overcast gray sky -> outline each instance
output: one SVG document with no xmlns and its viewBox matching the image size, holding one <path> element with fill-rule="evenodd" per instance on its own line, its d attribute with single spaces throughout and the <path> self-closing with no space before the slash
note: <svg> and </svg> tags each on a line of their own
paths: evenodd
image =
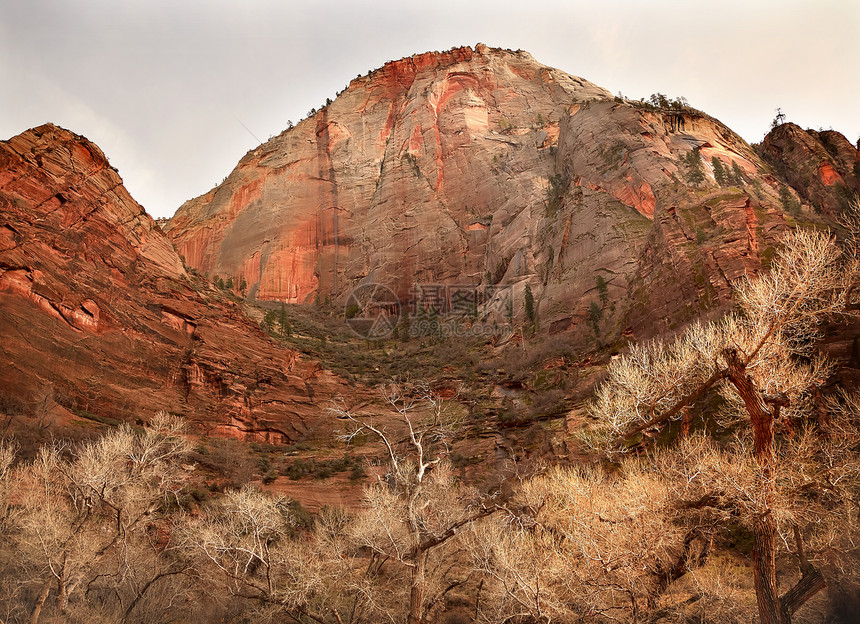
<svg viewBox="0 0 860 624">
<path fill-rule="evenodd" d="M 527 50 L 539 61 L 636 99 L 657 92 L 686 97 L 692 105 L 714 115 L 752 143 L 761 140 L 778 108 L 803 127 L 836 129 L 856 143 L 860 134 L 860 3 L 856 0 L 714 0 L 706 3 L 693 0 L 514 1 L 334 2 L 254 0 L 237 1 L 205 0 L 0 0 L 0 138 L 5 139 L 49 120 L 97 142 L 118 169 L 131 193 L 154 216 L 170 216 L 184 200 L 204 193 L 226 176 L 249 148 L 279 132 L 344 87 L 353 77 L 410 54 L 481 42 L 491 46 Z"/>
</svg>

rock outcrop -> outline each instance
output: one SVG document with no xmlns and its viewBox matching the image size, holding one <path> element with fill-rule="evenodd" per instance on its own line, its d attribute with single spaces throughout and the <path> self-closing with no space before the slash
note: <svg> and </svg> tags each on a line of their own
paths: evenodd
<svg viewBox="0 0 860 624">
<path fill-rule="evenodd" d="M 405 297 L 416 282 L 484 284 L 489 266 L 493 283 L 529 273 L 529 238 L 543 208 L 548 178 L 552 173 L 560 120 L 570 102 L 612 98 L 604 89 L 536 63 L 528 54 L 494 51 L 481 46 L 416 56 L 392 62 L 364 77 L 356 78 L 335 101 L 290 130 L 247 154 L 222 185 L 182 207 L 165 228 L 189 264 L 204 272 L 248 281 L 250 297 L 294 302 L 308 302 L 318 294 L 340 297 L 361 281 L 383 281 Z"/>
<path fill-rule="evenodd" d="M 838 216 L 847 208 L 854 195 L 860 193 L 860 150 L 849 142 L 841 133 L 832 130 L 824 131 L 804 130 L 792 123 L 784 123 L 773 129 L 763 140 L 762 149 L 765 157 L 801 198 L 817 210 L 831 216 Z"/>
<path fill-rule="evenodd" d="M 27 401 L 36 396 L 48 396 L 68 410 L 130 420 L 150 418 L 157 409 L 185 415 L 207 432 L 283 442 L 298 439 L 324 416 L 319 406 L 326 396 L 349 390 L 339 379 L 292 351 L 275 346 L 240 310 L 237 304 L 188 273 L 168 238 L 130 195 L 100 149 L 84 138 L 52 125 L 43 125 L 0 144 L 0 394 Z"/>
<path fill-rule="evenodd" d="M 355 80 L 329 105 L 246 155 L 221 185 L 183 205 L 164 228 L 188 263 L 205 274 L 247 282 L 249 298 L 297 302 L 328 298 L 342 303 L 354 286 L 373 282 L 387 285 L 404 301 L 419 284 L 468 284 L 483 292 L 488 302 L 479 313 L 496 322 L 523 318 L 526 285 L 533 291 L 541 331 L 572 330 L 607 341 L 625 331 L 648 336 L 726 302 L 732 280 L 766 266 L 786 222 L 779 199 L 779 184 L 751 147 L 717 120 L 686 106 L 660 108 L 619 98 L 584 80 L 539 64 L 527 54 L 478 46 L 403 58 Z"/>
</svg>

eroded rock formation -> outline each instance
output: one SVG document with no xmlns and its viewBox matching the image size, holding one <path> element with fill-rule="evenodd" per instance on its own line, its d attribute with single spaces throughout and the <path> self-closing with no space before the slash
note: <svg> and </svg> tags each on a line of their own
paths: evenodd
<svg viewBox="0 0 860 624">
<path fill-rule="evenodd" d="M 290 350 L 277 347 L 232 302 L 186 272 L 169 239 L 131 197 L 99 148 L 84 138 L 52 125 L 44 125 L 0 143 L 0 394 L 28 399 L 47 394 L 73 413 L 76 409 L 114 418 L 147 420 L 159 409 L 185 415 L 207 432 L 283 442 L 297 439 L 324 416 L 320 406 L 328 395 L 348 390 L 338 378 Z"/>
<path fill-rule="evenodd" d="M 512 304 L 517 319 L 522 319 L 525 286 L 535 294 L 541 331 L 572 330 L 610 340 L 625 330 L 648 336 L 728 301 L 731 281 L 766 265 L 785 223 L 777 182 L 751 148 L 721 123 L 692 108 L 662 109 L 619 99 L 589 82 L 539 64 L 527 54 L 478 46 L 403 58 L 354 81 L 334 102 L 246 155 L 221 186 L 183 205 L 165 228 L 188 264 L 207 274 L 247 281 L 249 298 L 299 302 L 328 297 L 340 303 L 357 284 L 382 282 L 406 300 L 417 283 L 471 284 L 491 295 L 481 314 L 502 323 Z"/>
<path fill-rule="evenodd" d="M 764 139 L 762 146 L 765 157 L 803 200 L 812 204 L 814 208 L 831 216 L 838 216 L 846 209 L 854 195 L 860 193 L 860 149 L 852 144 L 840 133 L 832 130 L 824 131 L 804 130 L 792 123 L 784 123 L 773 129 Z"/>
</svg>

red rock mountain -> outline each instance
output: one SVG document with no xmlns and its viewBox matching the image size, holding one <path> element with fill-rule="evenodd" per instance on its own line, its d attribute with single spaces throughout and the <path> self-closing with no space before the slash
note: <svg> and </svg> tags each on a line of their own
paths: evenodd
<svg viewBox="0 0 860 624">
<path fill-rule="evenodd" d="M 824 131 L 804 130 L 792 123 L 784 123 L 775 128 L 766 136 L 762 146 L 765 157 L 772 163 L 779 174 L 796 190 L 800 197 L 820 211 L 830 215 L 837 215 L 846 209 L 853 196 L 860 192 L 860 143 L 856 148 L 840 133 L 832 130 Z"/>
<path fill-rule="evenodd" d="M 788 123 L 773 130 L 758 153 L 720 122 L 681 103 L 627 101 L 581 79 L 541 65 L 526 54 L 478 46 L 405 58 L 357 79 L 330 105 L 246 155 L 221 186 L 183 205 L 166 227 L 172 242 L 130 196 L 100 150 L 86 139 L 48 124 L 0 143 L 0 399 L 51 394 L 63 407 L 128 419 L 146 418 L 159 408 L 181 413 L 215 433 L 293 442 L 323 421 L 322 404 L 337 392 L 356 392 L 317 363 L 273 343 L 244 314 L 236 302 L 183 268 L 182 260 L 203 272 L 248 283 L 249 298 L 295 302 L 327 297 L 342 303 L 355 285 L 381 281 L 406 299 L 416 283 L 470 284 L 493 297 L 480 314 L 504 323 L 510 301 L 516 318 L 523 319 L 526 285 L 532 289 L 541 332 L 565 331 L 610 343 L 622 332 L 640 338 L 662 332 L 727 302 L 732 281 L 767 266 L 781 232 L 791 225 L 838 213 L 858 183 L 858 150 L 837 133 L 804 131 Z"/>
<path fill-rule="evenodd" d="M 611 336 L 630 328 L 639 337 L 652 334 L 727 301 L 732 281 L 767 264 L 786 222 L 776 177 L 751 147 L 717 120 L 679 103 L 626 101 L 587 81 L 537 63 L 529 54 L 477 46 L 404 58 L 354 80 L 332 103 L 244 156 L 222 184 L 183 205 L 164 228 L 188 264 L 211 276 L 247 281 L 249 298 L 300 303 L 327 297 L 341 303 L 356 285 L 372 282 L 389 285 L 403 300 L 417 283 L 470 284 L 495 295 L 481 314 L 503 322 L 510 300 L 517 318 L 523 318 L 525 285 L 534 293 L 539 321 L 543 331 L 572 330 Z"/>
<path fill-rule="evenodd" d="M 348 389 L 339 379 L 292 351 L 277 347 L 230 300 L 186 273 L 168 238 L 127 192 L 120 178 L 99 148 L 84 138 L 52 125 L 44 125 L 0 143 L 0 394 L 26 399 L 49 394 L 63 407 L 124 419 L 148 418 L 161 409 L 186 415 L 211 433 L 283 441 L 296 440 L 323 416 L 319 404 L 328 396 Z"/>
</svg>

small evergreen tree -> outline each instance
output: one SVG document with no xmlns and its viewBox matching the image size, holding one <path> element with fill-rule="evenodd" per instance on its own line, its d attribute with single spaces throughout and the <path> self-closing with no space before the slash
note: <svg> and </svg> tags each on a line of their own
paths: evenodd
<svg viewBox="0 0 860 624">
<path fill-rule="evenodd" d="M 698 148 L 695 148 L 686 154 L 683 158 L 688 170 L 686 177 L 687 181 L 694 186 L 698 186 L 704 181 L 705 177 L 700 156 L 700 152 Z"/>
<path fill-rule="evenodd" d="M 286 312 L 286 308 L 284 303 L 282 303 L 281 308 L 278 314 L 277 321 L 279 333 L 284 337 L 288 337 L 291 336 L 292 332 L 291 324 L 288 317 Z"/>
<path fill-rule="evenodd" d="M 275 310 L 268 310 L 265 314 L 261 322 L 261 326 L 263 330 L 270 334 L 273 332 L 277 314 Z"/>
<path fill-rule="evenodd" d="M 771 123 L 772 129 L 774 129 L 786 122 L 786 115 L 783 113 L 781 108 L 777 108 L 775 117 Z"/>
<path fill-rule="evenodd" d="M 531 288 L 528 283 L 525 288 L 524 298 L 525 314 L 526 318 L 529 323 L 533 323 L 535 320 L 535 310 L 534 305 L 535 303 L 533 294 Z"/>
<path fill-rule="evenodd" d="M 733 159 L 732 163 L 731 178 L 730 180 L 733 185 L 740 187 L 744 187 L 744 181 L 743 172 L 740 166 Z"/>
<path fill-rule="evenodd" d="M 715 180 L 719 186 L 725 186 L 728 181 L 727 173 L 724 167 L 719 159 L 714 155 L 711 160 L 712 165 L 714 173 Z"/>
<path fill-rule="evenodd" d="M 784 210 L 787 212 L 795 214 L 799 213 L 801 209 L 801 204 L 793 195 L 789 190 L 787 186 L 781 185 L 779 191 L 779 198 Z"/>
<path fill-rule="evenodd" d="M 602 305 L 605 306 L 608 302 L 609 297 L 608 292 L 608 288 L 607 284 L 605 280 L 602 276 L 598 275 L 596 279 L 597 290 L 598 290 L 600 300 Z"/>
<path fill-rule="evenodd" d="M 669 99 L 665 95 L 661 93 L 656 93 L 649 96 L 649 101 L 653 106 L 661 108 L 669 108 L 671 103 Z"/>
</svg>

